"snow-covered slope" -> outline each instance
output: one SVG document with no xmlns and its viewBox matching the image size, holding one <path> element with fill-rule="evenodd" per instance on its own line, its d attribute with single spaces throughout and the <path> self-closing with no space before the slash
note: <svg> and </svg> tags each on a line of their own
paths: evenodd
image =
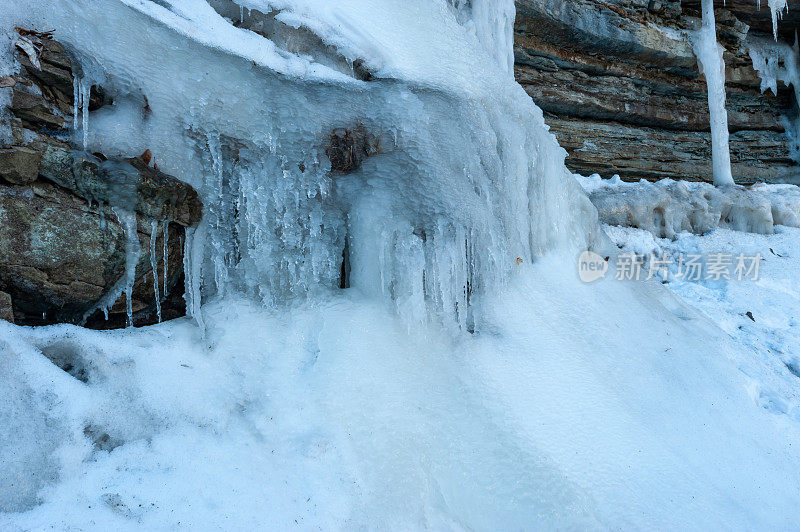
<svg viewBox="0 0 800 532">
<path fill-rule="evenodd" d="M 0 438 L 0 529 L 70 528 L 433 528 L 437 529 L 793 527 L 799 481 L 798 422 L 764 409 L 739 367 L 743 351 L 727 334 L 655 283 L 579 282 L 575 266 L 578 252 L 610 249 L 593 207 L 563 164 L 564 152 L 547 131 L 541 112 L 511 78 L 508 65 L 511 3 L 414 1 L 244 1 L 239 17 L 275 29 L 275 40 L 242 29 L 200 0 L 20 1 L 2 8 L 2 25 L 53 29 L 81 60 L 83 84 L 101 83 L 114 98 L 114 107 L 91 114 L 84 129 L 90 151 L 138 153 L 150 147 L 161 168 L 195 185 L 205 196 L 205 221 L 186 239 L 189 305 L 194 317 L 146 328 L 100 333 L 69 326 L 30 329 L 0 323 L 0 420 L 8 428 Z M 380 139 L 381 150 L 350 175 L 331 173 L 324 146 L 333 129 L 361 124 Z M 348 290 L 339 290 L 342 254 L 346 248 L 351 268 Z M 363 81 L 340 62 L 363 62 L 373 80 Z"/>
</svg>

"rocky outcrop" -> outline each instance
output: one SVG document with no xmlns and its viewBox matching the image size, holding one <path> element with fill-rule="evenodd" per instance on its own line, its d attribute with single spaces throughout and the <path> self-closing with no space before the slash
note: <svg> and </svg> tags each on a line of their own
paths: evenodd
<svg viewBox="0 0 800 532">
<path fill-rule="evenodd" d="M 171 220 L 185 226 L 197 224 L 201 216 L 202 206 L 197 194 L 193 188 L 149 166 L 141 158 L 129 158 L 121 160 L 106 160 L 79 150 L 66 149 L 59 146 L 46 145 L 42 151 L 38 175 L 66 189 L 92 203 L 109 204 L 134 211 L 147 218 L 159 220 Z"/>
<path fill-rule="evenodd" d="M 126 263 L 124 230 L 111 206 L 89 203 L 57 185 L 42 180 L 25 187 L 0 185 L 0 287 L 11 295 L 16 323 L 41 324 L 59 322 L 81 322 L 84 316 L 114 285 L 123 275 Z M 150 259 L 150 223 L 143 217 L 139 217 L 137 236 L 143 251 L 137 260 L 133 307 L 141 322 L 146 320 L 155 300 Z M 173 223 L 168 228 L 168 289 L 174 288 L 182 269 L 181 228 Z M 155 233 L 159 284 L 163 287 L 163 226 Z M 112 321 L 116 323 L 126 313 L 123 295 L 111 310 Z"/>
<path fill-rule="evenodd" d="M 368 132 L 364 126 L 360 124 L 351 129 L 337 128 L 331 132 L 326 153 L 331 163 L 331 167 L 334 171 L 349 173 L 359 168 L 364 158 L 379 153 L 379 139 L 374 135 Z"/>
<path fill-rule="evenodd" d="M 515 29 L 516 78 L 546 114 L 546 121 L 569 154 L 566 165 L 575 172 L 587 174 L 597 172 L 606 177 L 616 174 L 627 180 L 668 178 L 711 181 L 711 151 L 706 88 L 689 41 L 679 32 L 697 27 L 699 2 L 628 0 L 517 0 L 517 19 Z M 768 10 L 758 11 L 754 2 L 742 0 L 719 9 L 717 18 L 719 41 L 726 47 L 727 95 L 734 179 L 740 183 L 775 180 L 800 174 L 796 163 L 790 157 L 782 115 L 794 112 L 794 102 L 789 90 L 782 89 L 777 96 L 760 92 L 760 80 L 745 49 L 744 40 L 749 33 L 772 37 Z M 791 20 L 784 20 L 782 28 L 790 27 Z"/>
<path fill-rule="evenodd" d="M 164 320 L 183 315 L 183 285 L 182 244 L 184 227 L 196 224 L 202 216 L 202 206 L 195 189 L 149 165 L 150 157 L 112 158 L 75 149 L 69 143 L 73 101 L 73 72 L 76 66 L 64 47 L 46 34 L 21 31 L 15 55 L 22 69 L 4 84 L 11 88 L 12 145 L 0 147 L 0 318 L 31 325 L 65 322 L 82 323 L 98 328 L 126 326 L 126 298 L 124 294 L 111 304 L 107 319 L 96 306 L 116 287 L 126 272 L 126 243 L 129 239 L 120 217 L 134 212 L 137 227 L 136 236 L 141 250 L 136 260 L 132 301 L 135 325 L 156 322 L 156 300 L 160 301 Z M 109 103 L 100 87 L 91 88 L 89 111 Z M 155 290 L 154 275 L 158 276 L 158 295 Z"/>
</svg>

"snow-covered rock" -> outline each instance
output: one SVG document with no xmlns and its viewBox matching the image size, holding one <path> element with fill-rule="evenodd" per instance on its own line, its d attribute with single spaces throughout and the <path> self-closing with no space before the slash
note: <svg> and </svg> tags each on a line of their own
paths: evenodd
<svg viewBox="0 0 800 532">
<path fill-rule="evenodd" d="M 800 228 L 800 188 L 793 185 L 773 185 L 759 184 L 748 187 L 735 186 L 715 187 L 707 183 L 674 181 L 667 179 L 652 183 L 643 180 L 637 183 L 622 182 L 619 178 L 603 179 L 598 175 L 587 177 L 577 176 L 598 211 L 601 221 L 610 225 L 641 228 L 650 231 L 654 236 L 671 238 L 683 231 L 704 235 L 719 227 L 729 228 L 739 231 L 767 234 L 772 233 L 776 224 Z"/>
</svg>

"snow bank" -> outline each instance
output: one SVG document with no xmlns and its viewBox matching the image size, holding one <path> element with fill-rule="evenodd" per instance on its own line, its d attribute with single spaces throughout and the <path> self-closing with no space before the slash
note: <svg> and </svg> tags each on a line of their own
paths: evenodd
<svg viewBox="0 0 800 532">
<path fill-rule="evenodd" d="M 718 227 L 729 228 L 733 230 L 766 234 L 773 233 L 775 224 L 800 228 L 800 188 L 793 185 L 779 185 L 757 184 L 747 188 L 739 186 L 717 187 L 701 182 L 684 182 L 667 179 L 652 183 L 643 180 L 636 183 L 622 182 L 618 176 L 606 181 L 596 174 L 590 177 L 576 176 L 597 208 L 601 221 L 610 225 L 643 228 L 658 237 L 672 238 L 682 231 L 705 235 Z"/>
<path fill-rule="evenodd" d="M 5 364 L 20 365 L 13 382 L 36 391 L 34 407 L 12 396 L 8 404 L 27 415 L 14 440 L 43 455 L 58 442 L 52 463 L 32 455 L 21 471 L 34 478 L 60 478 L 37 493 L 41 504 L 25 512 L 0 516 L 3 529 L 54 527 L 127 528 L 263 527 L 356 528 L 363 526 L 466 529 L 638 526 L 696 528 L 743 525 L 786 527 L 793 525 L 798 458 L 790 444 L 798 435 L 797 423 L 764 410 L 749 392 L 757 381 L 764 389 L 776 386 L 770 373 L 759 366 L 747 377 L 735 368 L 747 360 L 711 323 L 665 294 L 660 285 L 619 283 L 581 284 L 562 262 L 549 258 L 533 266 L 521 265 L 516 282 L 486 306 L 485 334 L 457 340 L 428 325 L 407 333 L 388 308 L 353 290 L 275 316 L 249 301 L 229 297 L 206 305 L 207 336 L 204 342 L 191 322 L 179 320 L 143 329 L 101 333 L 70 326 L 29 329 L 0 324 Z M 67 360 L 80 363 L 79 379 L 58 368 Z M 58 424 L 44 428 L 50 415 Z"/>
<path fill-rule="evenodd" d="M 622 252 L 650 256 L 669 263 L 665 286 L 686 302 L 701 310 L 723 330 L 738 342 L 749 355 L 741 362 L 744 372 L 753 378 L 751 393 L 765 409 L 800 421 L 800 395 L 796 385 L 800 367 L 800 323 L 795 315 L 800 301 L 800 285 L 796 273 L 800 267 L 800 229 L 777 226 L 775 234 L 766 235 L 747 233 L 721 228 L 707 235 L 680 234 L 676 239 L 655 238 L 646 230 L 607 225 L 606 231 Z M 757 257 L 759 261 L 757 274 L 743 282 L 733 275 L 730 279 L 680 274 L 680 256 L 686 262 L 690 256 L 711 257 L 718 255 Z"/>
</svg>

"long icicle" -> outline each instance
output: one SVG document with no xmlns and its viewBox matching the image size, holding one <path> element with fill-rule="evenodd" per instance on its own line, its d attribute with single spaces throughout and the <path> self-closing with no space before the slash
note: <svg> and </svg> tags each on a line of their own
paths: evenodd
<svg viewBox="0 0 800 532">
<path fill-rule="evenodd" d="M 138 237 L 138 229 L 137 216 L 135 212 L 127 212 L 120 209 L 116 209 L 118 218 L 123 222 L 125 238 L 126 259 L 125 270 L 125 286 L 124 290 L 126 297 L 127 327 L 133 327 L 133 315 L 132 298 L 135 279 L 135 271 L 140 256 L 141 248 Z"/>
<path fill-rule="evenodd" d="M 168 295 L 168 249 L 169 227 L 169 220 L 163 222 L 163 296 L 165 299 Z"/>
<path fill-rule="evenodd" d="M 77 134 L 79 124 L 78 115 L 79 110 L 80 106 L 80 81 L 78 76 L 74 74 L 73 81 L 73 133 Z"/>
<path fill-rule="evenodd" d="M 150 260 L 153 279 L 154 298 L 158 322 L 161 323 L 162 319 L 160 299 L 159 279 L 156 256 L 156 243 L 159 228 L 157 220 L 151 220 L 150 245 Z"/>
<path fill-rule="evenodd" d="M 88 137 L 89 109 L 91 85 L 83 80 L 79 84 L 81 95 L 82 126 L 82 131 L 83 149 L 86 149 L 88 141 Z"/>
<path fill-rule="evenodd" d="M 696 35 L 694 41 L 694 49 L 702 72 L 705 76 L 707 85 L 712 143 L 713 181 L 715 186 L 723 186 L 735 184 L 732 175 L 729 142 L 728 120 L 725 105 L 725 77 L 722 47 L 717 43 L 713 0 L 702 0 L 702 27 Z"/>
</svg>

